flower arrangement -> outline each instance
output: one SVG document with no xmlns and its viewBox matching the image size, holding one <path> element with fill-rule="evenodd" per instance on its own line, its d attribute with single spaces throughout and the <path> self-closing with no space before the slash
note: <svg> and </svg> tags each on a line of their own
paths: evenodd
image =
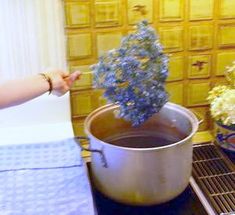
<svg viewBox="0 0 235 215">
<path fill-rule="evenodd" d="M 214 87 L 209 93 L 208 100 L 210 103 L 210 108 L 212 117 L 219 123 L 223 125 L 235 127 L 235 60 L 232 65 L 228 67 L 227 68 L 225 72 L 226 77 L 229 82 L 229 86 L 222 85 Z"/>
<path fill-rule="evenodd" d="M 91 67 L 94 75 L 94 88 L 105 88 L 104 96 L 109 102 L 120 105 L 118 117 L 123 118 L 128 121 L 129 121 L 135 126 L 139 125 L 161 109 L 168 100 L 168 95 L 165 89 L 165 81 L 168 75 L 168 57 L 164 53 L 155 30 L 148 25 L 147 21 L 142 21 L 137 26 L 137 30 L 122 39 L 120 48 L 111 50 L 104 56 L 100 57 L 99 62 Z"/>
</svg>

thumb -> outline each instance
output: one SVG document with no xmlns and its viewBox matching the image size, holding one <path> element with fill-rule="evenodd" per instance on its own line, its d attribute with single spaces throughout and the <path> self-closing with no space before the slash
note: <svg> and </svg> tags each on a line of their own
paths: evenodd
<svg viewBox="0 0 235 215">
<path fill-rule="evenodd" d="M 68 77 L 67 77 L 64 79 L 70 88 L 72 86 L 73 82 L 77 80 L 78 79 L 79 79 L 80 74 L 81 76 L 81 72 L 79 71 L 77 71 L 73 73 Z"/>
<path fill-rule="evenodd" d="M 71 82 L 72 81 L 73 82 L 74 81 L 78 79 L 79 79 L 79 78 L 81 74 L 81 72 L 80 71 L 76 71 L 72 73 L 69 78 Z"/>
</svg>

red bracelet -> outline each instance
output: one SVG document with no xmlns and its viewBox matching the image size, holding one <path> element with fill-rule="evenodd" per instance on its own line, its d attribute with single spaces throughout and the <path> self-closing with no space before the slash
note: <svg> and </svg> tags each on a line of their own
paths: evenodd
<svg viewBox="0 0 235 215">
<path fill-rule="evenodd" d="M 40 75 L 48 82 L 49 86 L 49 90 L 48 91 L 50 95 L 53 89 L 52 81 L 50 77 L 51 76 L 46 75 L 48 74 L 43 73 L 39 73 L 39 75 Z"/>
</svg>

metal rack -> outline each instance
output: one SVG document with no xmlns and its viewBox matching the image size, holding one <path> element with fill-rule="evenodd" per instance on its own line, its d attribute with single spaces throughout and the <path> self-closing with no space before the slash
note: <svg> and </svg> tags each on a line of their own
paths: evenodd
<svg viewBox="0 0 235 215">
<path fill-rule="evenodd" d="M 193 173 L 192 171 L 193 178 L 191 182 L 195 180 L 197 185 L 201 190 L 203 194 L 213 210 L 210 214 L 224 214 L 228 214 L 235 213 L 235 170 L 234 165 L 219 149 L 215 144 L 211 143 L 194 145 L 193 160 Z"/>
</svg>

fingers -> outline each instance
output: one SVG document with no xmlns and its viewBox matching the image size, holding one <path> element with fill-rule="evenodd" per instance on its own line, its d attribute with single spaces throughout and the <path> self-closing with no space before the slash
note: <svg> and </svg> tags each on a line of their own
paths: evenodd
<svg viewBox="0 0 235 215">
<path fill-rule="evenodd" d="M 65 94 L 69 91 L 70 87 L 69 87 L 66 85 L 61 85 L 60 88 L 58 88 L 52 91 L 52 94 L 57 96 L 61 96 Z"/>
<path fill-rule="evenodd" d="M 47 73 L 51 79 L 52 83 L 52 94 L 57 96 L 61 96 L 68 92 L 72 86 L 74 82 L 75 81 L 80 78 L 81 73 L 80 71 L 76 71 L 70 74 L 69 73 L 68 71 L 58 70 L 50 70 L 52 71 L 48 71 Z"/>
<path fill-rule="evenodd" d="M 62 78 L 65 78 L 71 75 L 70 74 L 68 71 L 60 71 L 61 73 Z"/>
</svg>

